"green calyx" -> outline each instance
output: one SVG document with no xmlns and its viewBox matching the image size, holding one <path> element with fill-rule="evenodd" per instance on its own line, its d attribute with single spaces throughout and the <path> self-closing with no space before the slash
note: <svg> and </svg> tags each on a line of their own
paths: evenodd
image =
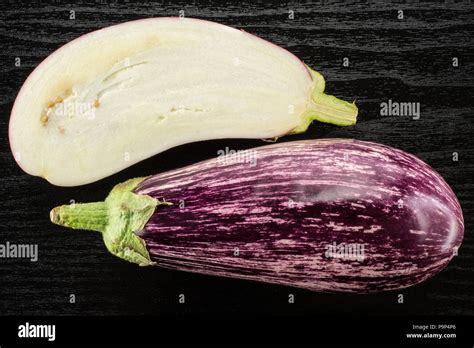
<svg viewBox="0 0 474 348">
<path fill-rule="evenodd" d="M 357 120 L 358 109 L 355 103 L 349 103 L 330 95 L 324 94 L 325 86 L 325 81 L 322 75 L 308 67 L 307 67 L 311 74 L 314 82 L 313 89 L 310 100 L 308 102 L 307 110 L 301 115 L 302 121 L 300 126 L 292 130 L 290 134 L 296 134 L 305 132 L 311 123 L 315 120 L 322 122 L 329 123 L 341 126 L 345 126 L 354 125 Z"/>
<path fill-rule="evenodd" d="M 115 186 L 107 197 L 105 201 L 92 203 L 77 203 L 57 207 L 51 210 L 50 217 L 52 222 L 59 225 L 75 229 L 83 229 L 101 232 L 107 249 L 114 255 L 133 263 L 143 266 L 154 264 L 146 248 L 145 242 L 134 232 L 141 231 L 153 214 L 158 205 L 169 205 L 170 203 L 160 201 L 149 196 L 137 194 L 132 191 L 146 178 L 135 178 Z"/>
</svg>

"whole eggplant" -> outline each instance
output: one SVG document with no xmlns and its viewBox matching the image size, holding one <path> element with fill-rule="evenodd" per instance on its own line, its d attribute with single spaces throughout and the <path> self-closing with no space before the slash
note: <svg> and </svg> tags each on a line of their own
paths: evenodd
<svg viewBox="0 0 474 348">
<path fill-rule="evenodd" d="M 105 243 L 110 252 L 124 259 L 142 265 L 152 265 L 205 274 L 259 281 L 327 292 L 369 293 L 404 288 L 421 282 L 441 271 L 452 258 L 461 244 L 464 228 L 462 212 L 456 196 L 440 175 L 417 157 L 392 147 L 364 141 L 336 139 L 287 142 L 224 155 L 183 168 L 144 178 L 133 179 L 116 186 L 104 202 L 68 205 L 51 210 L 51 220 L 55 223 L 74 228 L 98 230 L 103 233 Z"/>
</svg>

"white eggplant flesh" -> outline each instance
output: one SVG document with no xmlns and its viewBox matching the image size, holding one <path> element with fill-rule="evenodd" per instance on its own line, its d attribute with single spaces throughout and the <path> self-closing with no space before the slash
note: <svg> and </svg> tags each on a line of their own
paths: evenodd
<svg viewBox="0 0 474 348">
<path fill-rule="evenodd" d="M 309 68 L 288 51 L 246 32 L 208 21 L 165 17 L 128 22 L 89 33 L 74 40 L 55 51 L 33 71 L 23 85 L 13 106 L 9 128 L 10 145 L 16 160 L 23 170 L 32 175 L 43 177 L 53 184 L 61 186 L 77 186 L 97 181 L 145 159 L 178 145 L 197 141 L 228 138 L 247 138 L 266 139 L 305 131 L 313 119 L 344 126 L 356 123 L 357 109 L 355 105 L 324 94 L 325 84 L 323 76 Z"/>
</svg>

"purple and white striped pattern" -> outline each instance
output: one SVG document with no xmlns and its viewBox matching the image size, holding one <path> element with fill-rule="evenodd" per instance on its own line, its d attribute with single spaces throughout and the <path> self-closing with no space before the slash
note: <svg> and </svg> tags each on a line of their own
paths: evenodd
<svg viewBox="0 0 474 348">
<path fill-rule="evenodd" d="M 226 162 L 231 164 L 224 165 L 215 159 L 156 175 L 147 179 L 136 188 L 135 192 L 171 202 L 173 206 L 159 206 L 143 230 L 137 233 L 145 240 L 151 257 L 159 266 L 180 270 L 287 285 L 316 291 L 366 293 L 403 288 L 419 283 L 439 272 L 446 266 L 461 243 L 464 229 L 461 208 L 453 192 L 443 178 L 424 162 L 412 155 L 384 145 L 354 140 L 328 139 L 280 143 L 255 149 L 257 164 Z M 364 259 L 351 259 L 347 257 L 327 257 L 328 245 L 349 245 L 363 246 Z"/>
</svg>

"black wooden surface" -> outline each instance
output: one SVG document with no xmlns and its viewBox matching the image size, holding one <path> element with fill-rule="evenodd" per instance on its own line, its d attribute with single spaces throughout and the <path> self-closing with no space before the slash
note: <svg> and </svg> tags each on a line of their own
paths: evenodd
<svg viewBox="0 0 474 348">
<path fill-rule="evenodd" d="M 466 1 L 411 2 L 407 3 L 357 2 L 340 3 L 323 1 L 279 4 L 222 2 L 182 3 L 147 2 L 137 3 L 99 1 L 70 3 L 2 2 L 0 10 L 0 68 L 1 74 L 0 97 L 0 243 L 38 243 L 40 260 L 34 264 L 26 260 L 0 259 L 0 314 L 77 315 L 155 314 L 164 316 L 239 317 L 255 317 L 273 315 L 347 315 L 474 314 L 474 239 L 472 233 L 474 213 L 473 116 L 474 96 L 474 4 Z M 388 144 L 418 155 L 442 174 L 458 196 L 465 216 L 465 238 L 458 255 L 442 273 L 422 284 L 405 290 L 373 295 L 319 294 L 301 290 L 236 280 L 222 279 L 154 268 L 140 268 L 109 255 L 99 235 L 92 232 L 67 230 L 50 224 L 48 214 L 50 209 L 73 199 L 78 202 L 102 200 L 114 184 L 132 177 L 153 174 L 215 156 L 218 150 L 226 147 L 241 149 L 261 145 L 260 140 L 232 140 L 204 142 L 172 149 L 97 183 L 75 188 L 54 187 L 42 179 L 25 175 L 14 161 L 8 143 L 8 122 L 12 104 L 20 87 L 32 69 L 57 48 L 84 33 L 124 21 L 155 16 L 176 16 L 183 9 L 185 16 L 212 20 L 248 31 L 288 49 L 327 78 L 327 92 L 349 101 L 356 100 L 360 110 L 359 123 L 353 127 L 343 128 L 317 123 L 302 135 L 286 137 L 280 141 L 324 137 L 352 137 Z M 380 117 L 380 103 L 389 100 L 421 103 L 421 116 L 418 121 L 407 117 Z M 186 294 L 186 304 L 178 304 L 178 294 Z M 295 294 L 295 304 L 288 304 L 288 293 Z M 342 67 L 343 57 L 349 57 L 350 67 Z M 459 58 L 459 67 L 452 67 L 452 57 Z M 76 294 L 76 304 L 69 303 L 69 294 Z M 404 295 L 404 304 L 397 303 L 399 292 Z M 21 67 L 15 67 L 15 57 L 21 57 Z M 453 152 L 459 153 L 459 162 L 452 161 Z M 70 10 L 75 11 L 76 20 L 69 20 Z M 404 19 L 398 19 L 398 10 L 404 10 Z M 289 10 L 294 11 L 294 20 L 288 18 Z"/>
</svg>

